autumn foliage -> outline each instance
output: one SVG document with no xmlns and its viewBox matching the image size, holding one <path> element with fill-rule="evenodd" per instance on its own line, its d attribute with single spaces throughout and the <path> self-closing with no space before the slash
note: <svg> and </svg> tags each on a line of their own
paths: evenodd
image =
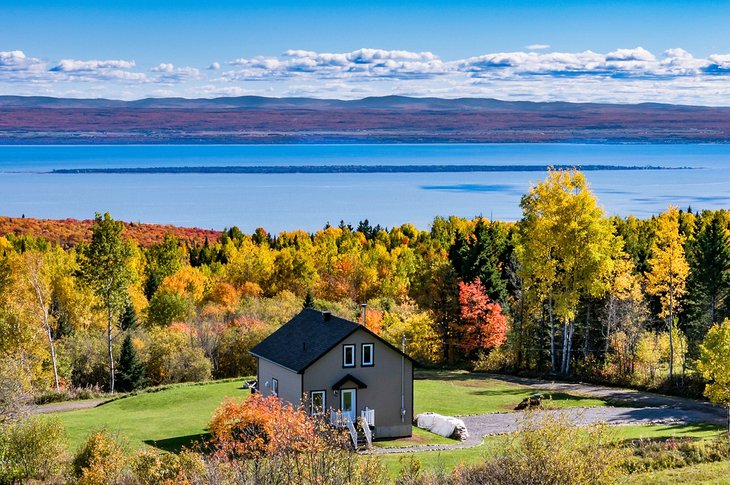
<svg viewBox="0 0 730 485">
<path fill-rule="evenodd" d="M 216 454 L 223 458 L 234 459 L 251 459 L 309 452 L 317 452 L 334 447 L 341 447 L 344 443 L 341 436 L 329 430 L 326 425 L 318 419 L 310 416 L 301 408 L 297 408 L 273 396 L 265 398 L 258 394 L 254 394 L 247 401 L 227 400 L 216 410 L 209 426 Z"/>
<path fill-rule="evenodd" d="M 75 246 L 82 242 L 88 242 L 91 237 L 91 230 L 94 224 L 94 220 L 62 219 L 63 220 L 8 217 L 0 216 L 0 234 L 30 235 L 58 243 L 61 247 L 68 247 Z M 211 242 L 216 240 L 222 235 L 220 231 L 209 230 L 196 228 L 183 228 L 170 225 L 148 224 L 124 222 L 124 234 L 143 248 L 162 241 L 168 232 L 181 240 L 196 244 L 203 244 L 207 237 Z"/>
<path fill-rule="evenodd" d="M 487 294 L 484 286 L 478 278 L 471 283 L 459 282 L 459 299 L 461 316 L 463 323 L 461 344 L 467 354 L 480 349 L 486 350 L 499 347 L 506 341 L 508 327 L 507 320 L 498 303 L 492 301 Z"/>
</svg>

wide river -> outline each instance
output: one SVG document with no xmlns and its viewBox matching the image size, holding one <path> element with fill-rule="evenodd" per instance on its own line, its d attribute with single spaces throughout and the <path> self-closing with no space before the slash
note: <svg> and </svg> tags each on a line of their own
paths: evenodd
<svg viewBox="0 0 730 485">
<path fill-rule="evenodd" d="M 0 146 L 0 215 L 46 218 L 92 218 L 95 212 L 110 212 L 116 219 L 219 229 L 236 225 L 248 232 L 260 226 L 272 232 L 300 228 L 311 231 L 342 220 L 354 224 L 363 219 L 389 227 L 408 222 L 425 229 L 436 215 L 483 216 L 515 221 L 521 217 L 520 198 L 534 181 L 544 178 L 544 172 L 253 174 L 51 174 L 46 171 L 65 168 L 219 166 L 362 165 L 538 165 L 561 164 L 694 167 L 690 170 L 591 171 L 585 174 L 606 213 L 647 217 L 673 205 L 695 210 L 730 207 L 730 145 L 610 145 L 586 144 L 442 144 L 438 145 L 294 145 L 106 146 Z"/>
</svg>

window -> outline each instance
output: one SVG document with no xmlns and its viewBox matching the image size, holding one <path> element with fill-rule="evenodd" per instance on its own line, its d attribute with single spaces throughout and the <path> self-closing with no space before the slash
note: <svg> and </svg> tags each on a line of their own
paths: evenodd
<svg viewBox="0 0 730 485">
<path fill-rule="evenodd" d="M 363 367 L 374 366 L 374 344 L 370 343 L 363 343 L 361 351 L 361 364 Z"/>
<path fill-rule="evenodd" d="M 323 414 L 325 409 L 326 403 L 326 395 L 325 391 L 311 391 L 311 415 L 316 415 Z"/>
<path fill-rule="evenodd" d="M 355 344 L 348 344 L 343 346 L 343 367 L 355 367 Z"/>
<path fill-rule="evenodd" d="M 272 393 L 274 396 L 278 396 L 279 394 L 279 390 L 278 379 L 274 378 L 272 378 Z"/>
</svg>

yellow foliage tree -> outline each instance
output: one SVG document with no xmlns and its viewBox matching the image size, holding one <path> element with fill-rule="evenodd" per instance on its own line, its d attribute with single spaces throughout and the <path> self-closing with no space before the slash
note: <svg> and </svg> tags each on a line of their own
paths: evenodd
<svg viewBox="0 0 730 485">
<path fill-rule="evenodd" d="M 563 346 L 561 371 L 567 373 L 570 369 L 570 355 L 576 310 L 581 296 L 598 296 L 606 290 L 606 282 L 611 266 L 613 229 L 589 188 L 584 175 L 576 170 L 550 170 L 547 178 L 542 182 L 532 186 L 521 202 L 523 217 L 519 224 L 519 231 L 515 250 L 520 267 L 520 273 L 525 289 L 536 293 L 541 300 L 547 302 L 550 324 L 551 370 L 556 370 L 555 334 L 553 316 L 557 316 L 563 323 Z"/>
<path fill-rule="evenodd" d="M 730 434 L 730 320 L 726 319 L 721 323 L 713 325 L 707 334 L 700 348 L 700 359 L 698 363 L 698 369 L 708 381 L 705 388 L 705 394 L 712 402 L 724 405 L 728 410 L 727 427 Z"/>
<path fill-rule="evenodd" d="M 652 255 L 649 261 L 651 269 L 646 275 L 647 279 L 647 292 L 652 295 L 658 296 L 661 303 L 661 311 L 659 316 L 666 319 L 669 332 L 670 359 L 669 364 L 669 381 L 673 382 L 674 356 L 674 342 L 673 333 L 676 311 L 681 307 L 681 300 L 686 292 L 686 282 L 689 272 L 689 266 L 686 260 L 684 248 L 685 236 L 679 232 L 679 210 L 675 207 L 669 207 L 667 211 L 661 214 L 657 220 L 657 227 L 654 241 L 652 245 Z"/>
</svg>

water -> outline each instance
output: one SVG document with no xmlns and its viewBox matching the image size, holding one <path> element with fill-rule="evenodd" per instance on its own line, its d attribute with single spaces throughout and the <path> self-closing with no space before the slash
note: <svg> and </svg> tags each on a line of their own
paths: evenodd
<svg viewBox="0 0 730 485">
<path fill-rule="evenodd" d="M 697 170 L 586 172 L 593 189 L 608 214 L 647 216 L 663 211 L 668 204 L 697 209 L 730 208 L 730 145 L 465 144 L 435 145 L 284 145 L 114 146 L 0 146 L 0 215 L 48 218 L 92 218 L 95 212 L 110 212 L 116 219 L 219 229 L 236 225 L 247 232 L 261 226 L 272 232 L 300 228 L 311 231 L 343 220 L 354 224 L 363 219 L 389 227 L 407 222 L 426 229 L 435 215 L 484 216 L 508 220 L 520 219 L 519 201 L 532 182 L 545 178 L 543 172 L 372 174 L 89 174 L 57 175 L 40 172 L 61 168 L 193 166 L 260 165 L 476 164 L 511 165 L 582 164 L 690 166 Z"/>
</svg>

